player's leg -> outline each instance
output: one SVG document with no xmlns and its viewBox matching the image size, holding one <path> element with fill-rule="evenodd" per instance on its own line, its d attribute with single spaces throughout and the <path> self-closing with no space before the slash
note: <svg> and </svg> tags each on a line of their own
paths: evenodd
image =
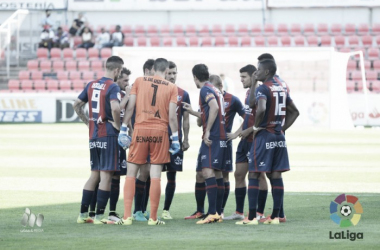
<svg viewBox="0 0 380 250">
<path fill-rule="evenodd" d="M 100 172 L 98 171 L 91 171 L 91 174 L 89 178 L 85 184 L 82 193 L 82 200 L 81 204 L 80 213 L 77 220 L 77 223 L 92 223 L 93 219 L 88 215 L 88 211 L 92 198 L 94 194 L 95 187 L 99 184 L 100 176 Z"/>
<path fill-rule="evenodd" d="M 222 213 L 223 202 L 224 196 L 224 185 L 223 172 L 221 171 L 215 171 L 215 175 L 217 186 L 217 190 L 216 207 L 216 211 L 218 215 L 221 215 Z"/>
<path fill-rule="evenodd" d="M 148 223 L 148 225 L 154 225 L 165 224 L 165 223 L 159 220 L 158 221 L 157 215 L 161 194 L 161 179 L 162 165 L 157 164 L 151 164 L 150 173 L 151 178 L 150 193 L 150 198 L 151 202 L 150 207 L 151 207 L 150 216 Z"/>
<path fill-rule="evenodd" d="M 268 191 L 268 187 L 266 179 L 265 174 L 261 174 L 259 178 L 259 190 L 258 201 L 257 214 L 257 218 L 260 222 L 260 220 L 265 220 L 265 216 L 264 213 L 267 197 Z"/>
<path fill-rule="evenodd" d="M 146 183 L 148 178 L 150 174 L 150 164 L 144 164 L 140 166 L 138 178 L 136 178 L 135 197 L 134 195 L 135 201 L 135 209 L 133 214 L 133 218 L 137 221 L 147 221 L 147 220 L 143 213 L 143 205 L 145 204 L 144 199 L 145 190 L 147 189 Z"/>
<path fill-rule="evenodd" d="M 94 191 L 90 205 L 89 214 L 90 217 L 93 218 L 95 217 L 95 213 L 97 200 L 97 193 L 99 185 L 100 184 L 97 184 Z"/>
<path fill-rule="evenodd" d="M 229 196 L 230 190 L 229 173 L 230 172 L 223 171 L 224 190 L 224 193 L 222 205 L 222 212 L 221 216 L 224 217 L 224 209 L 226 205 Z"/>
<path fill-rule="evenodd" d="M 97 205 L 95 217 L 94 222 L 94 224 L 112 224 L 112 221 L 107 220 L 104 215 L 105 209 L 107 205 L 107 203 L 110 197 L 111 182 L 114 172 L 112 171 L 100 171 L 100 181 L 98 190 L 97 195 Z"/>
<path fill-rule="evenodd" d="M 282 222 L 286 222 L 286 217 L 284 213 L 284 210 L 283 205 L 284 199 L 283 198 L 280 208 L 279 217 L 279 221 Z M 266 175 L 269 180 L 271 185 L 271 189 L 272 199 L 274 199 L 273 192 L 272 175 L 271 173 L 267 173 L 267 175 Z M 271 215 L 267 216 L 270 217 L 270 216 Z"/>
<path fill-rule="evenodd" d="M 173 200 L 176 187 L 176 171 L 168 171 L 166 172 L 167 180 L 167 184 L 165 190 L 165 197 L 164 210 L 162 214 L 162 218 L 165 219 L 172 219 L 171 215 L 170 215 L 169 211 L 172 201 Z"/>
<path fill-rule="evenodd" d="M 120 217 L 116 211 L 116 208 L 119 197 L 120 191 L 120 176 L 118 175 L 114 175 L 111 180 L 110 200 L 110 207 L 109 205 L 110 210 L 108 219 L 113 221 L 117 221 L 121 218 Z"/>
<path fill-rule="evenodd" d="M 145 217 L 148 218 L 149 218 L 149 212 L 147 212 L 147 206 L 149 199 L 149 195 L 150 191 L 151 179 L 149 175 L 146 182 L 146 183 L 144 192 L 142 202 L 142 212 L 143 212 Z M 149 165 L 149 170 L 150 168 L 150 163 Z"/>
<path fill-rule="evenodd" d="M 127 174 L 125 179 L 124 190 L 124 214 L 122 219 L 119 224 L 126 225 L 131 225 L 132 223 L 132 212 L 131 214 L 133 200 L 135 192 L 135 186 L 136 176 L 140 166 L 134 163 L 130 162 L 128 164 Z"/>
</svg>

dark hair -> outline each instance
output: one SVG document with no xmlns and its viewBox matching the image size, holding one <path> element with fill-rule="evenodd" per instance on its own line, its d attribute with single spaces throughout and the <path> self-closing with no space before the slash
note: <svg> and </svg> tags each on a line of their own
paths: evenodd
<svg viewBox="0 0 380 250">
<path fill-rule="evenodd" d="M 204 64 L 198 64 L 194 66 L 192 70 L 192 74 L 201 82 L 203 82 L 209 80 L 209 74 L 208 67 Z"/>
<path fill-rule="evenodd" d="M 145 73 L 145 69 L 148 69 L 149 71 L 152 70 L 153 66 L 155 61 L 153 59 L 149 59 L 144 63 L 143 68 L 143 73 Z"/>
<path fill-rule="evenodd" d="M 123 67 L 121 73 L 120 72 L 120 77 L 121 77 L 125 74 L 129 76 L 131 73 L 131 71 L 125 67 Z"/>
<path fill-rule="evenodd" d="M 261 54 L 257 59 L 260 61 L 267 59 L 275 61 L 273 60 L 275 60 L 273 56 L 272 55 L 268 53 L 263 53 L 265 54 Z"/>
<path fill-rule="evenodd" d="M 167 62 L 169 63 L 169 69 L 177 68 L 177 67 L 175 63 L 171 61 Z"/>
<path fill-rule="evenodd" d="M 169 66 L 169 64 L 167 60 L 163 58 L 157 58 L 154 62 L 154 69 L 155 71 L 164 72 Z"/>
<path fill-rule="evenodd" d="M 118 68 L 122 68 L 122 66 L 124 63 L 122 59 L 118 56 L 112 56 L 108 58 L 106 62 L 106 70 L 112 71 L 113 70 Z"/>
<path fill-rule="evenodd" d="M 62 30 L 62 27 L 58 27 L 57 30 Z"/>
<path fill-rule="evenodd" d="M 240 73 L 246 72 L 246 74 L 247 72 L 249 76 L 253 76 L 251 75 L 258 69 L 253 65 L 249 64 L 245 66 L 240 69 Z"/>
<path fill-rule="evenodd" d="M 264 69 L 270 70 L 269 71 L 270 75 L 275 75 L 277 68 L 275 61 L 270 59 L 266 59 L 262 61 L 260 61 L 260 65 L 263 65 Z"/>
</svg>

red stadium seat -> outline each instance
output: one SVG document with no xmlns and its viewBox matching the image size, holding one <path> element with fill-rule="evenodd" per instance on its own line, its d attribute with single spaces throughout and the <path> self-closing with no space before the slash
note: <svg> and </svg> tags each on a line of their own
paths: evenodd
<svg viewBox="0 0 380 250">
<path fill-rule="evenodd" d="M 254 36 L 262 36 L 262 25 L 260 24 L 255 23 L 257 24 L 252 24 L 250 31 L 250 34 Z"/>
<path fill-rule="evenodd" d="M 47 85 L 47 90 L 52 91 L 58 91 L 58 87 L 59 85 L 57 80 L 47 80 L 46 87 Z"/>
<path fill-rule="evenodd" d="M 34 80 L 39 80 L 43 79 L 43 72 L 39 71 L 31 71 L 31 79 Z"/>
<path fill-rule="evenodd" d="M 154 37 L 150 38 L 150 44 L 152 47 L 156 47 L 160 46 L 160 38 L 158 37 Z"/>
<path fill-rule="evenodd" d="M 199 33 L 198 31 L 199 36 L 203 36 L 206 37 L 210 36 L 210 32 L 209 27 L 208 25 L 202 25 L 200 28 Z"/>
<path fill-rule="evenodd" d="M 368 58 L 372 60 L 376 60 L 379 59 L 379 49 L 377 48 L 369 48 L 368 51 Z"/>
<path fill-rule="evenodd" d="M 354 51 L 362 51 L 364 59 L 365 57 L 366 59 L 366 51 L 364 47 L 357 47 L 352 50 Z M 354 58 L 359 59 L 360 57 L 360 55 L 358 54 L 354 56 L 356 57 Z"/>
<path fill-rule="evenodd" d="M 134 32 L 135 36 L 142 37 L 140 36 L 145 36 L 145 30 L 143 25 L 136 25 L 135 28 Z"/>
<path fill-rule="evenodd" d="M 29 80 L 30 78 L 30 71 L 19 71 L 19 75 L 17 76 L 19 76 L 19 80 Z"/>
<path fill-rule="evenodd" d="M 28 70 L 38 70 L 39 66 L 39 61 L 35 60 L 30 60 L 27 62 L 27 66 Z"/>
<path fill-rule="evenodd" d="M 275 31 L 274 26 L 273 24 L 267 23 L 264 26 L 263 31 L 263 35 L 266 36 L 273 36 Z"/>
<path fill-rule="evenodd" d="M 37 55 L 38 59 L 47 59 L 48 57 L 48 49 L 44 48 L 38 48 L 37 51 Z"/>
<path fill-rule="evenodd" d="M 326 46 L 330 47 L 331 45 L 331 36 L 327 35 L 325 35 L 321 37 L 321 46 Z"/>
<path fill-rule="evenodd" d="M 348 61 L 347 70 L 349 71 L 353 71 L 357 69 L 357 62 L 354 60 L 350 60 Z"/>
<path fill-rule="evenodd" d="M 126 46 L 133 47 L 134 45 L 134 38 L 132 37 L 125 37 L 124 40 L 124 45 Z"/>
<path fill-rule="evenodd" d="M 103 77 L 105 74 L 106 73 L 102 70 L 98 71 L 96 71 L 95 74 L 95 79 L 99 79 Z"/>
<path fill-rule="evenodd" d="M 81 79 L 81 72 L 75 71 L 70 71 L 69 74 L 69 78 L 70 80 L 74 80 Z"/>
<path fill-rule="evenodd" d="M 66 61 L 65 66 L 66 70 L 69 71 L 77 70 L 77 61 Z"/>
<path fill-rule="evenodd" d="M 376 60 L 374 60 L 373 63 L 373 69 L 379 71 L 380 69 L 380 60 L 378 59 Z"/>
<path fill-rule="evenodd" d="M 215 40 L 215 47 L 224 47 L 225 45 L 225 38 L 220 36 L 218 37 L 216 37 Z"/>
<path fill-rule="evenodd" d="M 209 47 L 213 46 L 211 37 L 203 37 L 201 41 L 201 46 L 204 47 Z"/>
<path fill-rule="evenodd" d="M 310 47 L 314 47 L 318 46 L 318 37 L 314 36 L 311 36 L 307 37 L 308 46 Z"/>
<path fill-rule="evenodd" d="M 358 80 L 362 80 L 361 71 L 352 71 L 351 74 L 351 79 L 356 81 Z"/>
<path fill-rule="evenodd" d="M 380 46 L 380 35 L 375 37 L 375 41 L 377 46 Z"/>
<path fill-rule="evenodd" d="M 350 53 L 351 51 L 351 49 L 346 47 L 342 47 L 344 48 L 341 48 L 340 47 L 339 52 L 346 53 Z"/>
<path fill-rule="evenodd" d="M 57 73 L 56 71 L 57 77 L 57 79 L 60 80 L 67 80 L 68 78 L 68 72 L 66 71 L 58 71 Z"/>
<path fill-rule="evenodd" d="M 290 36 L 282 36 L 281 38 L 281 42 L 282 46 L 291 46 L 291 40 Z"/>
<path fill-rule="evenodd" d="M 108 30 L 110 34 L 114 33 L 116 29 L 116 25 L 110 25 L 108 29 Z"/>
<path fill-rule="evenodd" d="M 372 39 L 373 41 L 372 36 L 368 35 L 366 35 L 362 37 L 362 43 L 364 47 L 371 47 L 373 42 L 372 43 Z"/>
<path fill-rule="evenodd" d="M 34 83 L 34 89 L 37 90 L 45 90 L 46 88 L 46 84 L 45 80 L 35 80 Z"/>
<path fill-rule="evenodd" d="M 103 70 L 103 68 L 102 61 L 92 61 L 91 63 L 91 67 L 92 71 L 99 71 Z"/>
<path fill-rule="evenodd" d="M 95 48 L 89 48 L 88 51 L 88 56 L 90 60 L 93 59 L 91 60 L 95 59 L 99 59 L 99 50 Z"/>
<path fill-rule="evenodd" d="M 20 81 L 15 79 L 12 79 L 8 81 L 8 89 L 11 90 L 19 90 L 20 88 Z"/>
<path fill-rule="evenodd" d="M 63 71 L 64 69 L 64 61 L 53 61 L 53 71 Z"/>
<path fill-rule="evenodd" d="M 57 48 L 52 48 L 50 51 L 50 58 L 53 60 L 61 60 L 61 49 Z"/>
<path fill-rule="evenodd" d="M 342 33 L 342 25 L 338 23 L 334 23 L 336 24 L 332 24 L 330 28 L 330 34 L 333 35 L 341 35 Z"/>
<path fill-rule="evenodd" d="M 44 61 L 41 61 L 40 64 L 40 70 L 44 72 L 49 72 L 51 71 L 51 67 L 52 61 L 48 60 Z M 61 61 L 56 61 L 59 62 L 63 62 Z M 55 62 L 54 60 L 53 62 Z"/>
<path fill-rule="evenodd" d="M 77 48 L 75 52 L 76 52 L 76 59 L 79 60 L 86 60 L 87 58 L 87 53 L 86 49 L 82 48 Z"/>
<path fill-rule="evenodd" d="M 149 25 L 147 29 L 147 35 L 153 37 L 157 37 L 158 35 L 158 29 L 156 25 Z"/>
<path fill-rule="evenodd" d="M 78 45 L 82 44 L 82 38 L 77 36 L 76 36 L 73 38 L 74 42 L 74 47 L 75 49 Z"/>
<path fill-rule="evenodd" d="M 85 85 L 84 81 L 82 80 L 74 80 L 73 82 L 72 80 L 73 90 L 79 91 L 82 91 L 84 89 Z"/>
<path fill-rule="evenodd" d="M 290 29 L 291 35 L 300 35 L 301 33 L 301 25 L 298 23 L 294 24 L 291 24 L 291 28 Z"/>
<path fill-rule="evenodd" d="M 347 80 L 346 83 L 346 88 L 348 93 L 351 93 L 355 91 L 355 88 L 356 82 L 351 80 Z"/>
<path fill-rule="evenodd" d="M 371 82 L 371 91 L 374 92 L 379 93 L 380 91 L 380 81 L 375 81 L 375 80 Z"/>
<path fill-rule="evenodd" d="M 241 39 L 241 47 L 250 47 L 252 46 L 252 42 L 251 37 L 247 36 L 243 37 Z M 259 37 L 263 40 L 261 41 L 265 41 L 263 37 Z M 259 46 L 261 45 L 256 45 Z M 262 44 L 261 46 L 263 46 Z"/>
<path fill-rule="evenodd" d="M 334 39 L 335 43 L 335 47 L 344 47 L 345 45 L 345 37 L 340 35 L 339 36 L 335 36 Z"/>
<path fill-rule="evenodd" d="M 378 77 L 378 72 L 376 71 L 366 71 L 366 79 L 371 81 L 374 80 L 379 80 L 377 79 Z"/>
<path fill-rule="evenodd" d="M 189 46 L 191 47 L 195 47 L 199 46 L 199 42 L 198 37 L 190 37 L 189 40 Z"/>
<path fill-rule="evenodd" d="M 109 58 L 111 55 L 112 57 L 112 50 L 109 48 L 102 48 L 100 52 L 100 57 L 104 59 Z"/>
<path fill-rule="evenodd" d="M 173 34 L 176 36 L 183 36 L 184 34 L 183 26 L 181 25 L 175 25 L 173 29 Z M 194 25 L 188 25 L 186 29 L 186 35 L 194 35 L 196 34 L 195 27 Z"/>
<path fill-rule="evenodd" d="M 132 26 L 130 25 L 123 25 L 121 30 L 124 35 L 127 36 L 132 36 Z"/>
<path fill-rule="evenodd" d="M 93 71 L 83 71 L 82 74 L 82 79 L 86 81 L 90 81 L 96 78 L 95 77 L 95 76 Z"/>
<path fill-rule="evenodd" d="M 309 23 L 305 23 L 307 24 L 304 24 L 303 33 L 305 35 L 315 35 L 315 29 L 314 24 Z"/>
<path fill-rule="evenodd" d="M 365 60 L 364 63 L 364 67 L 366 71 L 371 69 L 371 61 Z M 359 69 L 361 69 L 360 64 L 360 60 L 359 63 Z"/>
<path fill-rule="evenodd" d="M 228 36 L 235 36 L 236 32 L 235 34 L 235 25 L 231 24 L 227 24 L 225 27 L 225 34 Z"/>
<path fill-rule="evenodd" d="M 254 37 L 255 45 L 257 47 L 264 47 L 265 45 L 265 38 L 263 37 L 257 36 L 259 37 Z"/>
<path fill-rule="evenodd" d="M 223 35 L 222 34 L 222 26 L 218 24 L 214 24 L 216 25 L 213 25 L 212 30 L 212 35 L 216 37 L 219 36 Z"/>
<path fill-rule="evenodd" d="M 60 81 L 59 84 L 59 88 L 62 90 L 67 91 L 71 90 L 71 88 L 72 82 L 69 80 L 62 80 L 64 81 Z"/>
<path fill-rule="evenodd" d="M 163 40 L 163 46 L 166 47 L 171 47 L 173 46 L 172 37 L 164 37 Z"/>
<path fill-rule="evenodd" d="M 105 26 L 106 25 L 98 25 L 96 28 L 95 32 L 99 34 L 101 33 L 101 29 L 103 29 L 107 30 Z M 92 30 L 94 30 L 93 28 Z"/>
<path fill-rule="evenodd" d="M 72 60 L 74 58 L 73 55 L 73 50 L 70 48 L 64 48 L 63 51 L 63 59 L 68 59 Z"/>
<path fill-rule="evenodd" d="M 359 46 L 359 37 L 357 36 L 352 36 L 348 37 L 348 42 L 350 47 L 354 47 Z"/>
<path fill-rule="evenodd" d="M 21 83 L 21 89 L 24 90 L 32 90 L 33 86 L 33 81 L 31 80 L 22 80 Z"/>
<path fill-rule="evenodd" d="M 369 27 L 368 23 L 361 23 L 360 25 L 359 23 L 358 31 L 358 35 L 368 35 L 369 33 Z"/>
<path fill-rule="evenodd" d="M 235 47 L 239 46 L 238 39 L 238 38 L 234 36 L 230 36 L 229 38 L 228 36 L 228 43 L 230 47 Z"/>
<path fill-rule="evenodd" d="M 375 23 L 372 25 L 372 29 L 371 34 L 374 35 L 380 35 L 380 23 Z"/>
<path fill-rule="evenodd" d="M 356 25 L 352 23 L 349 23 L 345 25 L 345 35 L 352 35 L 356 34 Z"/>
<path fill-rule="evenodd" d="M 90 62 L 88 61 L 79 61 L 78 64 L 78 70 L 81 71 L 86 71 L 90 69 Z"/>
<path fill-rule="evenodd" d="M 305 46 L 305 41 L 304 36 L 297 36 L 295 37 L 294 38 L 294 42 L 296 46 Z"/>
<path fill-rule="evenodd" d="M 283 23 L 279 23 L 281 24 L 278 24 L 277 29 L 277 34 L 280 35 L 288 35 L 288 28 L 287 24 Z"/>
<path fill-rule="evenodd" d="M 278 38 L 275 36 L 270 36 L 272 37 L 268 37 L 267 40 L 268 46 L 277 47 L 278 45 Z"/>
<path fill-rule="evenodd" d="M 181 36 L 179 37 L 177 37 L 176 40 L 176 45 L 179 47 L 186 47 L 187 45 L 185 37 Z"/>
<path fill-rule="evenodd" d="M 327 35 L 328 33 L 328 24 L 326 23 L 319 23 L 317 27 L 317 31 L 318 35 Z"/>
<path fill-rule="evenodd" d="M 147 41 L 145 37 L 139 37 L 138 36 L 137 41 L 138 46 L 142 46 L 145 47 L 147 45 Z"/>
<path fill-rule="evenodd" d="M 160 30 L 160 36 L 169 36 L 171 35 L 170 26 L 168 25 L 161 25 Z"/>
<path fill-rule="evenodd" d="M 238 35 L 241 36 L 247 36 L 249 32 L 248 31 L 248 25 L 246 24 L 240 24 L 238 28 Z M 261 26 L 260 28 L 260 34 L 261 32 Z"/>
</svg>

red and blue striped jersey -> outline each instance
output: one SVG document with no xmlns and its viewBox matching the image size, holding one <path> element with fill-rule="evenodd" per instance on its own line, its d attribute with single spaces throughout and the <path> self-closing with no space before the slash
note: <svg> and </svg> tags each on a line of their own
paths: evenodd
<svg viewBox="0 0 380 250">
<path fill-rule="evenodd" d="M 183 114 L 186 110 L 183 107 L 182 102 L 185 102 L 190 104 L 190 100 L 188 92 L 177 86 L 178 93 L 177 98 L 177 105 L 176 112 L 178 124 L 178 129 L 179 141 L 182 141 L 182 122 Z M 168 129 L 169 133 L 169 136 L 173 135 L 172 134 L 170 127 L 170 125 Z"/>
<path fill-rule="evenodd" d="M 273 78 L 268 80 L 258 87 L 256 89 L 256 103 L 261 99 L 266 99 L 266 109 L 264 117 L 259 127 L 264 127 L 268 132 L 275 133 L 281 133 L 283 124 L 286 114 L 286 106 L 293 101 L 288 94 L 286 89 L 282 85 L 279 79 L 275 75 Z"/>
<path fill-rule="evenodd" d="M 200 92 L 199 105 L 202 113 L 201 117 L 203 128 L 203 137 L 205 133 L 207 125 L 209 114 L 209 110 L 210 108 L 208 104 L 211 100 L 215 99 L 217 102 L 219 107 L 218 114 L 212 126 L 210 131 L 210 135 L 209 139 L 226 140 L 225 119 L 224 102 L 222 93 L 210 83 L 206 82 L 204 86 L 201 88 Z"/>
<path fill-rule="evenodd" d="M 224 99 L 225 119 L 225 125 L 226 133 L 231 133 L 232 128 L 235 115 L 236 115 L 237 112 L 242 118 L 244 115 L 244 109 L 242 104 L 240 100 L 235 96 L 231 94 L 224 91 L 223 97 Z"/>
<path fill-rule="evenodd" d="M 244 130 L 250 127 L 253 127 L 255 123 L 255 121 L 256 109 L 253 109 L 249 107 L 249 99 L 251 90 L 249 88 L 246 93 L 244 111 L 245 109 L 245 113 L 244 120 L 242 130 Z M 252 142 L 253 140 L 253 132 L 247 137 L 246 138 L 248 142 Z"/>
<path fill-rule="evenodd" d="M 89 82 L 85 88 L 78 97 L 78 98 L 84 102 L 89 103 L 89 138 L 92 139 L 100 138 L 110 136 L 116 136 L 120 133 L 113 126 L 109 121 L 113 121 L 111 106 L 110 102 L 113 100 L 121 101 L 120 93 L 120 89 L 118 85 L 110 78 L 102 77 L 102 78 Z"/>
</svg>

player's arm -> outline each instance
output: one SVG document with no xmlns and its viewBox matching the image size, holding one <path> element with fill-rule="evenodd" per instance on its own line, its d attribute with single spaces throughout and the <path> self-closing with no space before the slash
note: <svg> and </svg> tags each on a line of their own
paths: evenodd
<svg viewBox="0 0 380 250">
<path fill-rule="evenodd" d="M 197 117 L 200 118 L 201 118 L 201 112 L 194 111 L 192 108 L 191 104 L 184 102 L 182 102 L 183 106 L 184 109 L 192 115 Z"/>
<path fill-rule="evenodd" d="M 85 113 L 84 109 L 86 102 L 83 101 L 78 98 L 75 102 L 74 101 L 73 107 L 75 111 L 78 116 L 82 121 L 84 123 L 88 126 L 89 124 L 89 119 Z"/>
<path fill-rule="evenodd" d="M 184 137 L 183 144 L 183 151 L 185 151 L 190 147 L 188 137 L 190 128 L 189 115 L 189 111 L 188 113 L 187 111 L 183 113 L 183 133 Z"/>
<path fill-rule="evenodd" d="M 282 129 L 284 131 L 286 131 L 295 121 L 298 117 L 299 116 L 299 112 L 297 108 L 294 103 L 295 102 L 291 102 L 291 103 L 287 105 L 286 110 L 285 123 Z"/>
<path fill-rule="evenodd" d="M 219 108 L 216 99 L 213 99 L 208 102 L 209 108 L 209 114 L 206 129 L 205 134 L 203 139 L 205 143 L 207 146 L 211 146 L 212 142 L 210 139 L 209 141 L 210 131 L 213 125 L 218 114 Z"/>
<path fill-rule="evenodd" d="M 131 141 L 131 137 L 127 135 L 128 131 L 128 124 L 130 124 L 131 117 L 132 117 L 136 102 L 136 96 L 135 94 L 131 94 L 129 99 L 123 121 L 120 131 L 119 138 L 118 136 L 118 141 L 119 145 L 125 149 L 127 149 L 130 145 Z"/>
<path fill-rule="evenodd" d="M 256 128 L 251 127 L 252 131 L 254 132 L 253 137 L 254 137 L 256 133 L 265 128 L 260 128 L 259 126 L 263 120 L 265 115 L 266 108 L 266 104 L 267 100 L 263 98 L 260 98 L 258 101 L 256 113 L 255 119 L 255 123 L 254 127 Z"/>
<path fill-rule="evenodd" d="M 233 140 L 237 138 L 237 137 L 241 135 L 242 129 L 244 123 L 242 123 L 238 130 L 237 130 L 233 133 L 227 133 L 227 137 L 228 139 L 227 141 Z"/>
<path fill-rule="evenodd" d="M 202 126 L 202 122 L 201 118 L 197 118 L 197 126 L 200 127 Z"/>
<path fill-rule="evenodd" d="M 121 101 L 120 104 L 120 109 L 124 110 L 126 108 L 127 102 L 128 104 L 131 89 L 128 85 L 125 89 L 125 95 Z"/>
<path fill-rule="evenodd" d="M 172 140 L 169 150 L 170 153 L 174 155 L 180 151 L 179 137 L 178 132 L 178 123 L 176 111 L 177 107 L 177 104 L 173 102 L 170 102 L 169 107 L 169 125 L 172 132 L 171 140 Z"/>
<path fill-rule="evenodd" d="M 111 110 L 113 119 L 112 125 L 118 130 L 120 131 L 120 106 L 119 102 L 115 100 L 111 100 L 110 102 L 111 106 Z"/>
<path fill-rule="evenodd" d="M 254 108 L 256 108 L 256 97 L 255 92 L 258 85 L 258 81 L 257 81 L 255 76 L 253 74 L 252 78 L 252 82 L 253 80 L 251 87 L 251 89 L 249 99 L 249 107 L 253 109 Z"/>
</svg>

